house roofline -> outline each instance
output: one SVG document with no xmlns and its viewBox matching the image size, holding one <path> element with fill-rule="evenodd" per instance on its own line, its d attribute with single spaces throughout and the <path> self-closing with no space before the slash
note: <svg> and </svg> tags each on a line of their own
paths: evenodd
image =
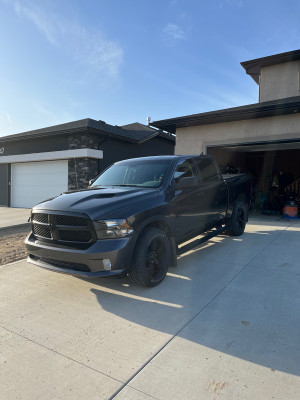
<svg viewBox="0 0 300 400">
<path fill-rule="evenodd" d="M 258 103 L 237 107 L 197 114 L 189 115 L 181 117 L 162 120 L 152 122 L 151 125 L 155 127 L 171 133 L 175 133 L 177 128 L 183 128 L 191 126 L 214 124 L 218 123 L 245 120 L 291 114 L 300 112 L 300 96 Z"/>
<path fill-rule="evenodd" d="M 245 70 L 247 74 L 251 76 L 254 81 L 259 85 L 259 79 L 261 68 L 270 66 L 283 63 L 295 61 L 300 60 L 300 50 L 296 50 L 288 52 L 273 55 L 256 59 L 251 60 L 240 63 Z"/>
<path fill-rule="evenodd" d="M 153 129 L 153 134 L 148 137 L 144 137 L 140 139 L 134 137 L 134 131 L 117 126 L 110 125 L 102 121 L 99 121 L 88 118 L 80 120 L 48 127 L 24 132 L 0 137 L 0 144 L 14 141 L 32 139 L 57 135 L 87 132 L 108 136 L 110 136 L 117 140 L 133 143 L 141 143 L 157 136 L 161 139 L 172 141 L 175 139 L 162 132 L 159 130 Z"/>
</svg>

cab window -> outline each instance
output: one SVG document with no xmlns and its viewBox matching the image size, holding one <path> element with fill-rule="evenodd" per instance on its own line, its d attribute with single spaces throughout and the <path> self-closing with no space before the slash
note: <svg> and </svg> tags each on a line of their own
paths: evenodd
<svg viewBox="0 0 300 400">
<path fill-rule="evenodd" d="M 183 178 L 188 177 L 197 177 L 197 175 L 195 167 L 192 161 L 193 160 L 187 159 L 189 160 L 183 160 L 178 163 L 174 174 L 175 182 L 177 182 Z"/>
<path fill-rule="evenodd" d="M 200 159 L 196 159 L 196 163 L 199 169 L 200 175 L 202 179 L 204 182 L 213 181 L 219 181 L 220 179 L 216 168 L 214 164 L 211 159 L 207 158 L 198 158 Z"/>
</svg>

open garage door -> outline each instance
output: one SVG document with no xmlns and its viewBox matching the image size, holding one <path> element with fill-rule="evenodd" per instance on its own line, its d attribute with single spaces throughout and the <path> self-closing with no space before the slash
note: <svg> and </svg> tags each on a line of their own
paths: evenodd
<svg viewBox="0 0 300 400">
<path fill-rule="evenodd" d="M 68 160 L 60 160 L 58 161 L 32 162 L 11 164 L 11 206 L 14 207 L 31 208 L 35 205 L 44 200 L 55 196 L 68 189 Z"/>
<path fill-rule="evenodd" d="M 255 208 L 263 209 L 271 212 L 276 211 L 280 211 L 289 193 L 293 193 L 296 200 L 300 202 L 300 141 L 289 142 L 285 141 L 280 143 L 258 143 L 242 144 L 223 146 L 216 146 L 208 148 L 208 154 L 212 155 L 216 160 L 223 172 L 247 172 L 252 178 L 255 200 L 254 204 Z M 274 180 L 277 187 L 274 186 Z"/>
</svg>

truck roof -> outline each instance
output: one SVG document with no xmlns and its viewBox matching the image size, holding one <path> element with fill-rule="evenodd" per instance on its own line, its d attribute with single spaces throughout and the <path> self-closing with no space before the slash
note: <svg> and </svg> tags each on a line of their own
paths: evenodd
<svg viewBox="0 0 300 400">
<path fill-rule="evenodd" d="M 126 159 L 115 162 L 117 163 L 130 160 L 134 161 L 135 160 L 142 160 L 140 159 L 147 160 L 167 160 L 165 159 L 170 160 L 184 158 L 203 157 L 207 158 L 209 156 L 201 154 L 190 154 L 186 155 L 169 155 L 153 156 L 141 157 Z"/>
</svg>

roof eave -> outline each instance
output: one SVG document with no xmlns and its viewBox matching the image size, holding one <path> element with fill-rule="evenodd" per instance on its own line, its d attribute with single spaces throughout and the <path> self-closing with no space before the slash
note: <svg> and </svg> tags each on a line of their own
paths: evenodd
<svg viewBox="0 0 300 400">
<path fill-rule="evenodd" d="M 0 137 L 0 143 L 17 141 L 21 141 L 31 139 L 33 139 L 59 135 L 68 134 L 80 133 L 87 130 L 87 127 L 82 127 L 78 128 L 68 129 L 63 130 L 47 132 L 37 133 L 34 130 L 33 133 L 28 132 L 17 134 L 10 135 L 2 137 Z"/>
<path fill-rule="evenodd" d="M 205 125 L 227 122 L 231 122 L 259 118 L 264 118 L 291 114 L 300 112 L 300 100 L 286 104 L 261 107 L 259 102 L 257 104 L 257 108 L 253 108 L 250 110 L 234 110 L 230 111 L 222 110 L 220 113 L 216 112 L 209 115 L 197 114 L 195 115 L 152 122 L 152 125 L 156 127 L 172 133 L 176 133 L 176 128 L 185 128 L 190 126 Z"/>
<path fill-rule="evenodd" d="M 259 85 L 259 79 L 261 68 L 283 63 L 295 61 L 300 60 L 300 50 L 292 51 L 273 55 L 264 57 L 243 62 L 240 63 L 245 70 L 247 74 L 251 76 L 254 81 Z"/>
</svg>

